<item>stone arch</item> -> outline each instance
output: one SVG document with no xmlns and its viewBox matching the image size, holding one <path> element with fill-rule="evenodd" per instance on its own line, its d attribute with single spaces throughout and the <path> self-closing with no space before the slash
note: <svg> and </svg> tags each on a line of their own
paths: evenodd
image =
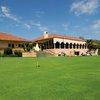
<svg viewBox="0 0 100 100">
<path fill-rule="evenodd" d="M 72 43 L 70 43 L 70 49 L 72 49 Z"/>
<path fill-rule="evenodd" d="M 87 46 L 85 43 L 85 48 L 86 50 Z"/>
<path fill-rule="evenodd" d="M 81 50 L 82 46 L 80 43 L 80 48 Z"/>
<path fill-rule="evenodd" d="M 77 44 L 77 49 L 79 49 L 79 44 Z"/>
<path fill-rule="evenodd" d="M 60 44 L 58 41 L 55 43 L 55 48 L 59 48 Z"/>
<path fill-rule="evenodd" d="M 74 50 L 76 48 L 76 44 L 74 42 L 73 46 Z"/>
<path fill-rule="evenodd" d="M 65 45 L 65 48 L 68 48 L 69 46 L 68 41 Z"/>
<path fill-rule="evenodd" d="M 64 42 L 61 42 L 61 47 L 63 50 L 64 46 Z"/>
<path fill-rule="evenodd" d="M 84 43 L 82 46 L 82 49 L 86 48 L 85 47 Z"/>
</svg>

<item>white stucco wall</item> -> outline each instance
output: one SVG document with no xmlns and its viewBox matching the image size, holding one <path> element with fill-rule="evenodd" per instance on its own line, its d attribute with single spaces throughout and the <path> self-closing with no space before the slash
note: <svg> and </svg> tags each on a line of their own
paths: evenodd
<svg viewBox="0 0 100 100">
<path fill-rule="evenodd" d="M 70 43 L 75 44 L 73 43 L 78 44 L 86 44 L 86 42 L 80 41 L 70 40 L 66 39 L 54 38 L 53 42 L 55 42 L 53 43 L 60 42 L 58 43 L 64 42 L 65 45 L 67 42 Z"/>
</svg>

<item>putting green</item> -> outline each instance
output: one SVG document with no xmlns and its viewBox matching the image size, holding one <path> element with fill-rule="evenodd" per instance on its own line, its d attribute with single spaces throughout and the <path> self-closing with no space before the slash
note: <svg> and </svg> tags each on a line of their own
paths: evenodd
<svg viewBox="0 0 100 100">
<path fill-rule="evenodd" d="M 100 98 L 100 56 L 93 56 L 89 57 L 87 56 L 85 57 L 40 57 L 39 60 L 40 67 L 36 67 L 36 58 L 0 58 L 0 100 L 99 100 Z"/>
</svg>

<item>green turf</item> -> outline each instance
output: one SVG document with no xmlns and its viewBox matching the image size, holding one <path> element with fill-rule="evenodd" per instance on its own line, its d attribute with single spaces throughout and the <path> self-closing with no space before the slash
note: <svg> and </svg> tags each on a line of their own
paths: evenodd
<svg viewBox="0 0 100 100">
<path fill-rule="evenodd" d="M 89 57 L 40 57 L 39 59 L 40 65 L 40 67 L 36 67 L 36 58 L 0 58 L 0 100 L 100 100 L 100 57 L 98 56 L 94 56 Z"/>
</svg>

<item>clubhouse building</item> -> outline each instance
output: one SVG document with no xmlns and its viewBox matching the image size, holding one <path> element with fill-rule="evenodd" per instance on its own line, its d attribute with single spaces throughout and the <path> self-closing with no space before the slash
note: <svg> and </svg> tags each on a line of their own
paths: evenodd
<svg viewBox="0 0 100 100">
<path fill-rule="evenodd" d="M 55 56 L 60 56 L 58 55 L 64 54 L 68 56 L 75 56 L 86 55 L 88 50 L 87 48 L 86 41 L 82 39 L 68 36 L 66 36 L 58 34 L 49 34 L 48 32 L 44 32 L 44 35 L 35 39 L 31 41 L 26 39 L 11 35 L 12 34 L 8 34 L 6 33 L 0 32 L 0 50 L 1 54 L 4 50 L 4 49 L 9 47 L 13 49 L 14 50 L 20 50 L 24 52 L 22 53 L 26 56 L 23 57 L 26 57 L 27 55 L 27 53 L 26 55 L 25 53 L 22 46 L 24 45 L 21 45 L 25 42 L 33 43 L 34 44 L 38 43 L 41 50 L 41 51 L 51 54 Z M 31 55 L 29 52 L 28 55 L 29 56 L 33 56 L 32 57 L 35 55 L 36 57 L 36 54 L 32 49 L 31 53 L 32 51 Z M 95 55 L 97 55 L 97 52 L 94 52 Z"/>
<path fill-rule="evenodd" d="M 18 36 L 13 36 L 13 35 L 1 32 L 0 33 L 0 52 L 3 52 L 4 49 L 9 47 L 13 49 L 14 50 L 22 50 L 23 52 L 22 43 L 26 42 L 30 42 L 30 41 L 23 38 L 17 37 Z"/>
<path fill-rule="evenodd" d="M 81 55 L 84 54 L 84 55 L 86 54 L 88 49 L 87 48 L 85 40 L 78 38 L 71 37 L 58 34 L 48 34 L 48 32 L 44 32 L 44 36 L 42 36 L 34 40 L 31 41 L 34 43 L 39 43 L 39 45 L 42 51 L 44 51 L 52 54 L 56 56 L 58 56 L 62 53 L 63 53 L 69 56 Z"/>
</svg>

